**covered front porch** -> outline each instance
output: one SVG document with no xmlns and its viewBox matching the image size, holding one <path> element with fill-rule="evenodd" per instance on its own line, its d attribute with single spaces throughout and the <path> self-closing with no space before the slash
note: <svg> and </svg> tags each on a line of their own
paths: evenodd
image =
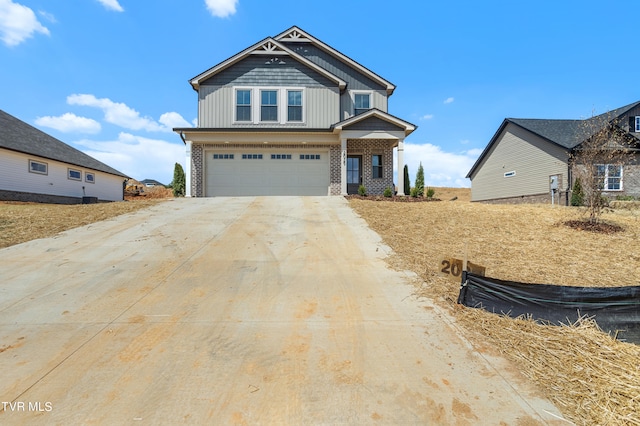
<svg viewBox="0 0 640 426">
<path fill-rule="evenodd" d="M 382 194 L 387 187 L 394 191 L 394 185 L 398 190 L 398 195 L 404 195 L 404 138 L 415 130 L 416 126 L 382 111 L 376 109 L 372 109 L 364 113 L 352 117 L 333 126 L 333 131 L 338 134 L 340 141 L 339 163 L 340 175 L 340 195 L 357 194 L 359 186 L 363 184 L 368 194 Z M 393 148 L 397 148 L 397 186 L 393 178 Z"/>
</svg>

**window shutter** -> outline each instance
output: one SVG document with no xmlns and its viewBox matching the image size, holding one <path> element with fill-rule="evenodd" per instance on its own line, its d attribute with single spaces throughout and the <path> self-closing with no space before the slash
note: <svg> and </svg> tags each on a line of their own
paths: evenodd
<svg viewBox="0 0 640 426">
<path fill-rule="evenodd" d="M 629 132 L 634 132 L 635 130 L 635 116 L 629 116 Z"/>
</svg>

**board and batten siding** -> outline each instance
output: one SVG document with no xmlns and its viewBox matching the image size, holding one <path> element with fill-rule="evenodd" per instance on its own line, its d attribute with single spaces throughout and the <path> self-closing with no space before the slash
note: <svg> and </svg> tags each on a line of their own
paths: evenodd
<svg viewBox="0 0 640 426">
<path fill-rule="evenodd" d="M 509 123 L 478 168 L 472 179 L 472 201 L 479 201 L 544 194 L 549 192 L 549 179 L 551 175 L 562 175 L 563 185 L 567 186 L 567 165 L 568 155 L 566 150 L 547 141 L 536 135 L 513 124 Z M 512 177 L 505 177 L 505 173 L 516 172 Z"/>
<path fill-rule="evenodd" d="M 303 123 L 268 123 L 260 124 L 235 122 L 235 86 L 216 86 L 206 85 L 199 88 L 198 127 L 205 128 L 262 127 L 275 128 L 279 127 L 314 128 L 328 128 L 340 120 L 339 105 L 339 89 L 335 87 L 303 87 L 304 94 L 303 113 L 305 119 Z M 260 109 L 255 107 L 260 95 L 254 91 L 252 102 L 254 103 L 254 112 Z M 279 114 L 286 114 L 287 105 L 279 105 Z"/>
<path fill-rule="evenodd" d="M 93 170 L 57 161 L 30 155 L 0 148 L 0 190 L 80 198 L 84 196 L 95 197 L 104 201 L 121 201 L 123 197 L 123 183 L 124 177 Z M 29 159 L 48 164 L 48 171 L 46 175 L 29 172 Z M 68 168 L 82 171 L 82 181 L 68 179 Z M 87 172 L 95 174 L 95 183 L 85 182 L 85 176 Z"/>
</svg>

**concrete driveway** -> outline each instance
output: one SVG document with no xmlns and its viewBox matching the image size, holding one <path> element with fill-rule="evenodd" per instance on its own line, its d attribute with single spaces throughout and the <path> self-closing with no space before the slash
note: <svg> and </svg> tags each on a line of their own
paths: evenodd
<svg viewBox="0 0 640 426">
<path fill-rule="evenodd" d="M 501 425 L 566 424 L 553 406 L 535 393 L 507 362 L 477 354 L 442 311 L 412 295 L 407 275 L 388 269 L 384 260 L 388 250 L 341 197 L 179 199 L 148 209 L 0 251 L 0 424 L 366 424 Z"/>
</svg>

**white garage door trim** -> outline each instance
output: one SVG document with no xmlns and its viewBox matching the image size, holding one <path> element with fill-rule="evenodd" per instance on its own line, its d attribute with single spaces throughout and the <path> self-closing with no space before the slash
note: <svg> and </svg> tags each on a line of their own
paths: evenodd
<svg viewBox="0 0 640 426">
<path fill-rule="evenodd" d="M 244 196 L 267 195 L 328 195 L 330 170 L 329 151 L 320 149 L 279 149 L 218 149 L 205 151 L 204 184 L 205 196 Z"/>
</svg>

